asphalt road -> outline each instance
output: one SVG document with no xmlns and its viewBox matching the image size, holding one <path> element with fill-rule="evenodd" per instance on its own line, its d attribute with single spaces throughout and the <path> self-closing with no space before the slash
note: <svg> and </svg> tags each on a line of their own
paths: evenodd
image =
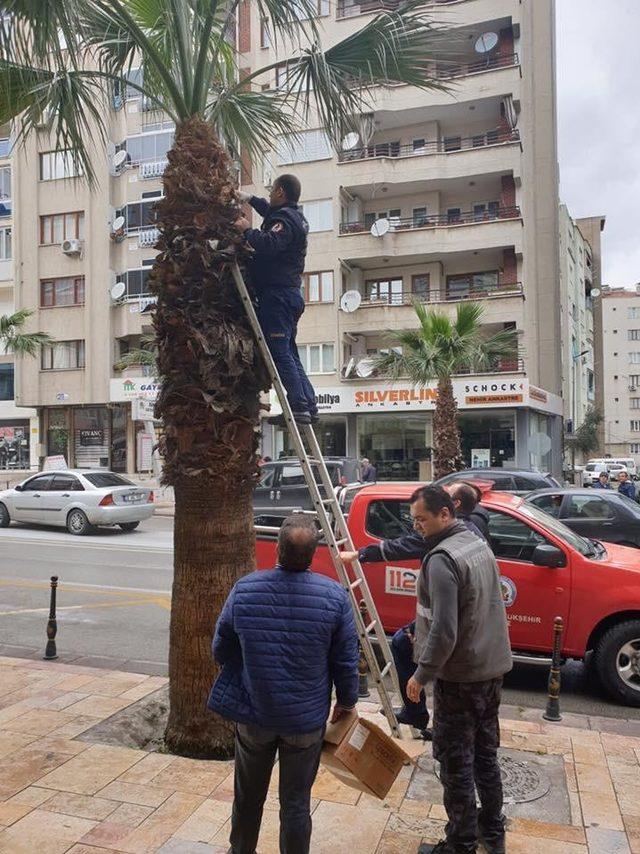
<svg viewBox="0 0 640 854">
<path fill-rule="evenodd" d="M 130 535 L 108 528 L 88 537 L 76 538 L 59 529 L 47 528 L 31 529 L 16 525 L 0 530 L 0 654 L 24 656 L 41 655 L 45 645 L 49 602 L 49 576 L 59 576 L 57 648 L 61 659 L 83 664 L 162 674 L 166 673 L 170 600 L 172 576 L 172 518 L 155 516 Z M 581 663 L 570 662 L 563 668 L 562 707 L 565 712 L 640 720 L 640 710 L 613 704 L 604 697 L 590 668 Z M 504 702 L 513 706 L 543 709 L 546 699 L 547 670 L 529 665 L 517 665 L 506 679 Z"/>
</svg>

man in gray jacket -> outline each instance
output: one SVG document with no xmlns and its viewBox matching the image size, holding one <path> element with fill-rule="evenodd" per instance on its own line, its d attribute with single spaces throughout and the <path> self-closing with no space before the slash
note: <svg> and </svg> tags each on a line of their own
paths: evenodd
<svg viewBox="0 0 640 854">
<path fill-rule="evenodd" d="M 406 688 L 408 698 L 416 703 L 427 682 L 434 678 L 434 717 L 433 746 L 434 758 L 440 762 L 445 806 L 449 820 L 446 829 L 446 838 L 435 846 L 423 845 L 419 850 L 425 854 L 470 854 L 477 850 L 478 831 L 489 854 L 503 854 L 505 847 L 502 784 L 497 758 L 499 743 L 498 716 L 503 675 L 513 667 L 506 615 L 500 588 L 498 566 L 488 545 L 456 519 L 452 498 L 441 487 L 429 486 L 417 489 L 411 497 L 410 508 L 415 527 L 429 541 L 430 549 L 423 562 L 417 586 L 416 629 L 414 657 L 417 667 Z M 480 798 L 481 810 L 477 812 L 474 782 Z"/>
</svg>

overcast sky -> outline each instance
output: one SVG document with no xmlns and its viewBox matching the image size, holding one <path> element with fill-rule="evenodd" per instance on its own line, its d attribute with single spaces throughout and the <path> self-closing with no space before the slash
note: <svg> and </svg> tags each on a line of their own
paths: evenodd
<svg viewBox="0 0 640 854">
<path fill-rule="evenodd" d="M 603 282 L 612 286 L 633 286 L 640 278 L 640 0 L 556 0 L 557 26 L 559 153 L 561 185 L 560 194 L 574 218 L 605 214 L 607 220 L 603 238 Z"/>
</svg>

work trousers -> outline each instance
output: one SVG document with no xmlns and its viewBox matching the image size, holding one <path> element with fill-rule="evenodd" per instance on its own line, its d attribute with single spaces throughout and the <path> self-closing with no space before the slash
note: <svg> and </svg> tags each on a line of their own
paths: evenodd
<svg viewBox="0 0 640 854">
<path fill-rule="evenodd" d="M 280 842 L 280 854 L 308 854 L 312 827 L 310 811 L 310 794 L 318 769 L 325 728 L 307 734 L 285 735 L 270 731 L 258 726 L 238 724 L 236 728 L 234 796 L 230 842 L 230 854 L 255 854 L 264 806 L 276 754 L 279 759 Z"/>
<path fill-rule="evenodd" d="M 446 838 L 451 848 L 458 854 L 468 854 L 477 850 L 479 829 L 487 843 L 495 844 L 504 837 L 503 796 L 501 777 L 497 756 L 500 739 L 498 715 L 501 695 L 502 678 L 475 683 L 456 683 L 436 680 L 434 686 L 433 756 L 440 764 L 440 772 L 444 793 L 444 805 L 447 813 Z M 481 808 L 477 810 L 475 788 L 478 792 Z"/>
<path fill-rule="evenodd" d="M 261 327 L 282 382 L 286 390 L 289 404 L 293 412 L 307 412 L 313 415 L 317 414 L 317 407 L 314 389 L 307 376 L 300 359 L 296 343 L 297 325 L 305 307 L 304 299 L 299 288 L 268 288 L 260 294 L 258 302 L 258 316 Z"/>
<path fill-rule="evenodd" d="M 406 687 L 409 680 L 417 669 L 413 659 L 414 648 L 410 636 L 415 634 L 415 621 L 399 629 L 394 635 L 391 642 L 391 649 L 398 677 L 402 700 L 408 717 L 417 728 L 422 729 L 427 728 L 429 721 L 429 713 L 426 706 L 425 692 L 421 691 L 419 703 L 415 703 L 408 698 L 406 692 Z"/>
</svg>

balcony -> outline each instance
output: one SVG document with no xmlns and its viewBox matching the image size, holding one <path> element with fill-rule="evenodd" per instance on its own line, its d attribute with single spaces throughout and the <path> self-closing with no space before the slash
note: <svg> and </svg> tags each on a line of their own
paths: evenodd
<svg viewBox="0 0 640 854">
<path fill-rule="evenodd" d="M 8 218 L 12 216 L 12 200 L 9 198 L 0 195 L 0 219 Z"/>
<path fill-rule="evenodd" d="M 136 238 L 139 246 L 142 247 L 154 247 L 160 235 L 159 229 L 153 226 L 139 227 L 128 227 L 126 231 L 128 237 Z"/>
<path fill-rule="evenodd" d="M 168 160 L 166 159 L 142 161 L 138 164 L 138 172 L 140 179 L 144 180 L 161 178 L 168 164 Z"/>
<path fill-rule="evenodd" d="M 494 210 L 486 210 L 482 212 L 471 211 L 433 215 L 416 216 L 409 218 L 394 217 L 389 220 L 391 233 L 411 229 L 423 229 L 449 227 L 509 219 L 519 219 L 521 215 L 519 206 L 498 208 Z M 372 226 L 368 226 L 364 221 L 340 223 L 340 235 L 351 234 L 358 234 L 368 232 Z"/>
<path fill-rule="evenodd" d="M 400 4 L 399 0 L 338 0 L 336 7 L 336 18 L 339 19 L 353 17 L 365 14 L 396 10 Z M 427 0 L 432 5 L 446 5 L 459 1 L 457 0 Z"/>
<path fill-rule="evenodd" d="M 338 162 L 343 163 L 373 159 L 419 157 L 440 154 L 452 154 L 465 150 L 470 150 L 520 141 L 520 135 L 518 129 L 508 132 L 495 129 L 491 129 L 471 136 L 465 137 L 448 134 L 446 139 L 429 141 L 425 140 L 417 141 L 410 145 L 402 145 L 396 142 L 388 142 L 376 143 L 348 150 L 344 149 L 338 152 Z"/>
<path fill-rule="evenodd" d="M 375 359 L 382 351 L 378 353 L 369 353 L 361 358 L 351 357 L 345 359 L 340 372 L 341 381 L 361 383 L 363 379 L 373 379 L 383 376 L 375 367 Z M 480 373 L 471 369 L 458 371 L 452 378 L 472 376 L 476 377 L 485 376 L 527 374 L 523 358 L 516 359 L 500 359 L 490 368 Z M 398 380 L 408 379 L 400 377 Z"/>
<path fill-rule="evenodd" d="M 466 290 L 454 289 L 445 284 L 441 287 L 433 288 L 429 287 L 426 292 L 406 291 L 391 291 L 385 294 L 377 295 L 363 295 L 360 310 L 388 306 L 411 306 L 417 301 L 424 304 L 435 304 L 482 300 L 524 296 L 523 286 L 521 282 L 516 282 L 511 284 L 500 284 L 493 287 L 479 287 L 469 286 Z"/>
</svg>

